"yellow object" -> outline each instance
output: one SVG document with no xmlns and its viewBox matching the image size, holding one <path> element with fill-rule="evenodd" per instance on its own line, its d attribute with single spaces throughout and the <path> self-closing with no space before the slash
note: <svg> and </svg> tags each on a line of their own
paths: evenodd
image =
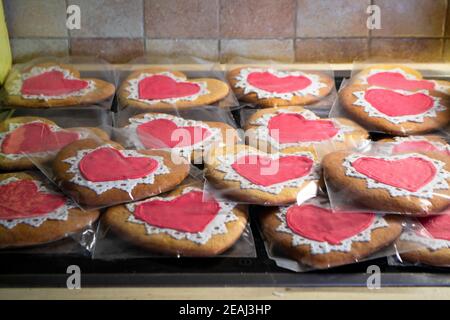
<svg viewBox="0 0 450 320">
<path fill-rule="evenodd" d="M 11 67 L 12 61 L 11 51 L 10 48 L 8 34 L 6 24 L 3 7 L 2 1 L 0 0 L 0 84 L 3 83 Z"/>
</svg>

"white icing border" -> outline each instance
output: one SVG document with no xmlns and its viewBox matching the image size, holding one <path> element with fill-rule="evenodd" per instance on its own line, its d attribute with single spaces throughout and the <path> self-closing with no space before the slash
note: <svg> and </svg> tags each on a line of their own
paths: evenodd
<svg viewBox="0 0 450 320">
<path fill-rule="evenodd" d="M 44 67 L 34 66 L 29 72 L 21 74 L 21 76 L 12 83 L 11 88 L 9 92 L 10 95 L 15 95 L 20 96 L 25 99 L 35 99 L 47 101 L 52 100 L 60 100 L 65 99 L 71 97 L 77 97 L 84 96 L 89 93 L 96 90 L 95 81 L 91 80 L 87 80 L 75 77 L 70 70 L 54 65 L 56 66 Z M 78 91 L 73 92 L 69 94 L 61 95 L 56 95 L 50 96 L 41 94 L 39 95 L 25 95 L 21 93 L 23 81 L 29 78 L 40 75 L 47 72 L 51 72 L 52 71 L 58 71 L 63 73 L 65 79 L 73 80 L 77 80 L 84 81 L 88 83 L 87 87 Z"/>
<path fill-rule="evenodd" d="M 426 117 L 431 118 L 437 117 L 437 112 L 444 111 L 448 108 L 441 103 L 441 98 L 429 95 L 429 92 L 426 90 L 414 91 L 414 92 L 402 90 L 396 90 L 373 86 L 368 88 L 364 91 L 354 91 L 353 95 L 357 98 L 353 105 L 363 107 L 364 110 L 369 116 L 374 117 L 382 118 L 392 123 L 396 124 L 400 124 L 406 122 L 415 122 L 420 123 L 424 122 Z M 412 115 L 408 115 L 392 117 L 385 114 L 381 112 L 370 104 L 365 98 L 365 94 L 369 91 L 375 89 L 379 89 L 396 92 L 407 96 L 421 93 L 426 95 L 433 100 L 433 105 L 430 109 L 423 113 Z"/>
<path fill-rule="evenodd" d="M 163 233 L 168 235 L 175 239 L 180 240 L 185 239 L 200 245 L 206 244 L 214 235 L 221 234 L 226 234 L 228 231 L 226 223 L 238 220 L 238 218 L 233 212 L 234 207 L 238 204 L 234 202 L 220 202 L 214 199 L 219 205 L 220 209 L 216 216 L 210 222 L 203 231 L 195 233 L 184 232 L 168 228 L 162 228 L 151 225 L 146 222 L 135 217 L 134 213 L 136 206 L 141 204 L 159 200 L 160 201 L 170 201 L 190 192 L 195 191 L 203 193 L 202 189 L 193 187 L 189 187 L 184 189 L 180 195 L 168 197 L 154 197 L 143 201 L 126 204 L 126 208 L 132 213 L 127 220 L 128 222 L 145 225 L 147 235 L 161 234 Z"/>
<path fill-rule="evenodd" d="M 370 242 L 372 231 L 379 228 L 384 228 L 389 226 L 385 219 L 381 215 L 376 215 L 372 224 L 366 229 L 358 234 L 343 240 L 341 244 L 333 245 L 325 241 L 318 241 L 309 239 L 295 233 L 288 225 L 286 216 L 289 209 L 295 205 L 287 207 L 280 207 L 280 211 L 276 214 L 281 224 L 276 229 L 276 231 L 286 233 L 292 236 L 292 246 L 310 245 L 310 250 L 312 255 L 325 254 L 332 252 L 350 252 L 352 247 L 353 242 Z M 312 205 L 326 209 L 331 209 L 328 207 L 313 201 L 303 204 L 304 205 Z"/>
<path fill-rule="evenodd" d="M 411 196 L 428 199 L 433 198 L 435 190 L 449 190 L 449 185 L 446 179 L 450 179 L 450 173 L 444 169 L 446 163 L 417 153 L 408 153 L 406 154 L 402 154 L 391 156 L 380 156 L 351 154 L 345 158 L 342 164 L 345 169 L 346 176 L 348 176 L 365 180 L 369 189 L 386 189 L 392 197 L 407 196 Z M 386 184 L 375 180 L 359 172 L 353 167 L 352 163 L 360 158 L 367 158 L 381 159 L 386 161 L 393 160 L 399 160 L 409 158 L 411 157 L 420 158 L 433 164 L 436 169 L 436 173 L 432 181 L 427 184 L 417 191 L 413 192 Z"/>
<path fill-rule="evenodd" d="M 96 150 L 103 148 L 115 148 L 109 145 L 103 145 L 93 149 L 78 150 L 76 156 L 65 159 L 63 162 L 68 163 L 71 167 L 66 171 L 74 175 L 69 181 L 80 186 L 88 188 L 93 191 L 98 195 L 102 194 L 112 189 L 118 189 L 131 194 L 134 188 L 139 184 L 153 184 L 156 176 L 171 173 L 168 167 L 164 165 L 164 161 L 163 157 L 142 154 L 134 150 L 116 150 L 126 157 L 144 157 L 153 159 L 158 162 L 158 168 L 153 172 L 141 178 L 124 180 L 97 182 L 93 182 L 84 178 L 79 169 L 79 164 L 83 157 Z"/>
<path fill-rule="evenodd" d="M 126 146 L 133 147 L 140 149 L 147 149 L 141 141 L 137 133 L 138 126 L 158 119 L 166 119 L 172 121 L 179 127 L 191 126 L 200 127 L 208 130 L 210 134 L 207 138 L 190 146 L 170 148 L 159 148 L 163 150 L 169 150 L 185 157 L 189 158 L 193 151 L 206 151 L 215 143 L 223 142 L 223 140 L 220 128 L 212 128 L 202 121 L 189 120 L 167 114 L 145 114 L 143 118 L 130 118 L 129 120 L 130 124 L 123 128 L 126 134 Z"/>
<path fill-rule="evenodd" d="M 286 71 L 276 70 L 272 68 L 265 69 L 261 68 L 242 68 L 239 73 L 235 78 L 237 81 L 235 87 L 244 89 L 244 94 L 255 93 L 259 99 L 272 98 L 279 98 L 285 100 L 291 100 L 295 96 L 304 97 L 302 96 L 312 95 L 318 97 L 320 96 L 320 89 L 328 86 L 324 83 L 320 81 L 320 76 L 315 74 L 310 74 L 299 71 Z M 283 93 L 270 92 L 251 85 L 248 81 L 248 75 L 255 72 L 267 72 L 279 78 L 291 76 L 303 76 L 307 78 L 311 81 L 311 84 L 305 88 L 295 91 Z"/>
<path fill-rule="evenodd" d="M 74 203 L 70 199 L 66 198 L 66 203 L 62 206 L 53 211 L 46 214 L 38 217 L 26 218 L 13 219 L 9 220 L 4 219 L 0 219 L 0 225 L 8 229 L 12 229 L 19 224 L 26 224 L 33 227 L 38 227 L 48 220 L 53 220 L 64 221 L 68 220 L 69 210 L 76 207 Z M 33 181 L 36 185 L 39 191 L 44 192 L 50 194 L 60 194 L 46 187 L 42 182 L 35 180 L 25 180 L 28 181 Z M 23 180 L 15 177 L 11 177 L 0 182 L 0 186 L 6 185 L 10 183 Z"/>
<path fill-rule="evenodd" d="M 432 251 L 437 251 L 435 250 L 450 248 L 450 242 L 449 240 L 439 239 L 422 235 L 420 235 L 417 231 L 411 230 L 402 233 L 399 239 L 403 241 L 405 241 L 414 242 L 424 246 L 428 249 Z"/>
<path fill-rule="evenodd" d="M 255 131 L 255 138 L 260 140 L 267 141 L 271 145 L 279 150 L 290 147 L 305 147 L 313 145 L 317 145 L 322 143 L 326 143 L 332 141 L 336 141 L 343 142 L 346 134 L 353 132 L 355 129 L 352 127 L 343 125 L 336 119 L 328 118 L 330 119 L 322 119 L 316 116 L 313 112 L 306 110 L 301 112 L 297 112 L 288 110 L 278 110 L 273 113 L 267 113 L 255 120 L 250 122 L 251 125 L 257 125 L 258 127 Z M 319 141 L 311 141 L 288 143 L 280 143 L 270 135 L 268 126 L 269 122 L 272 118 L 283 113 L 288 114 L 300 115 L 309 120 L 318 120 L 331 121 L 337 130 L 338 128 L 338 133 L 330 139 Z"/>
<path fill-rule="evenodd" d="M 248 189 L 257 190 L 269 193 L 276 194 L 280 194 L 284 188 L 299 188 L 305 181 L 312 180 L 319 180 L 319 165 L 314 159 L 312 152 L 298 152 L 290 154 L 269 154 L 258 151 L 260 150 L 252 151 L 244 150 L 236 154 L 224 154 L 226 155 L 216 157 L 218 164 L 215 169 L 225 173 L 223 180 L 226 180 L 239 182 L 241 189 Z M 281 157 L 298 156 L 307 157 L 313 161 L 313 165 L 309 174 L 298 178 L 289 180 L 268 186 L 256 185 L 239 174 L 232 168 L 232 164 L 239 158 L 253 155 L 258 155 L 270 158 L 273 160 Z"/>
<path fill-rule="evenodd" d="M 207 83 L 205 81 L 195 82 L 190 81 L 185 77 L 178 77 L 170 72 L 160 72 L 158 73 L 142 73 L 136 78 L 127 80 L 128 85 L 125 89 L 129 92 L 128 99 L 136 100 L 148 104 L 167 103 L 172 104 L 176 103 L 180 101 L 192 101 L 196 100 L 201 96 L 209 94 L 210 92 L 207 87 Z M 172 79 L 178 83 L 182 82 L 186 82 L 198 85 L 200 89 L 198 93 L 192 95 L 181 97 L 174 98 L 156 99 L 143 99 L 139 97 L 139 91 L 138 86 L 141 81 L 148 77 L 156 76 L 157 75 L 165 76 Z"/>
<path fill-rule="evenodd" d="M 44 158 L 50 156 L 55 156 L 59 150 L 43 152 L 31 153 L 10 154 L 6 154 L 1 151 L 3 142 L 7 135 L 11 134 L 12 132 L 25 125 L 28 125 L 32 123 L 41 123 L 45 124 L 49 126 L 52 132 L 64 131 L 68 131 L 68 130 L 61 128 L 56 125 L 49 124 L 39 120 L 23 123 L 9 123 L 8 131 L 0 132 L 0 156 L 12 160 L 19 160 L 25 158 Z M 85 132 L 69 131 L 78 134 L 78 140 L 86 138 L 89 135 Z"/>
</svg>

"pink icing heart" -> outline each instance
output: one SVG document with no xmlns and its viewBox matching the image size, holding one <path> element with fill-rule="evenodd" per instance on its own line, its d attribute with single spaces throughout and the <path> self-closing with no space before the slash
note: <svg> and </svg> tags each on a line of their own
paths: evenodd
<svg viewBox="0 0 450 320">
<path fill-rule="evenodd" d="M 372 86 L 378 86 L 387 88 L 392 89 L 397 89 L 409 91 L 422 90 L 422 89 L 429 90 L 434 90 L 434 83 L 426 80 L 412 80 L 406 79 L 404 75 L 400 73 L 394 72 L 379 72 L 368 77 L 367 80 L 368 84 Z"/>
<path fill-rule="evenodd" d="M 67 95 L 81 90 L 87 88 L 89 84 L 88 81 L 76 79 L 66 79 L 61 71 L 48 71 L 36 76 L 31 77 L 23 81 L 21 92 L 24 95 L 33 95 L 54 96 Z"/>
<path fill-rule="evenodd" d="M 186 147 L 193 145 L 202 141 L 209 137 L 211 133 L 208 129 L 194 126 L 186 126 L 178 127 L 173 121 L 165 119 L 156 119 L 137 126 L 137 133 L 140 140 L 145 147 L 150 149 L 157 148 L 163 148 Z"/>
<path fill-rule="evenodd" d="M 255 184 L 263 186 L 268 186 L 306 176 L 311 172 L 313 165 L 313 160 L 304 156 L 283 156 L 278 159 L 272 159 L 268 157 L 256 155 L 250 155 L 239 158 L 236 162 L 232 164 L 232 168 L 240 175 Z"/>
<path fill-rule="evenodd" d="M 142 203 L 136 206 L 134 214 L 138 219 L 142 220 L 155 227 L 172 229 L 184 232 L 196 233 L 203 231 L 206 227 L 216 216 L 220 209 L 219 205 L 215 199 L 209 197 L 205 197 L 202 191 L 192 191 L 179 196 L 172 200 L 168 201 L 156 200 Z"/>
<path fill-rule="evenodd" d="M 295 233 L 305 238 L 316 241 L 328 243 L 334 245 L 340 244 L 342 241 L 358 234 L 369 228 L 375 219 L 375 215 L 371 213 L 355 212 L 333 211 L 313 205 L 308 204 L 299 206 L 293 206 L 288 209 L 286 217 L 288 227 Z"/>
<path fill-rule="evenodd" d="M 147 100 L 157 100 L 173 98 L 178 98 L 191 96 L 197 94 L 200 90 L 200 86 L 196 83 L 190 82 L 188 81 L 178 82 L 171 78 L 167 76 L 161 75 L 153 75 L 145 78 L 139 82 L 138 86 L 139 98 Z"/>
<path fill-rule="evenodd" d="M 426 230 L 433 238 L 437 239 L 441 239 L 450 241 L 450 213 L 438 215 L 437 216 L 423 217 L 419 218 L 420 222 Z"/>
<path fill-rule="evenodd" d="M 64 196 L 56 194 L 50 194 L 39 191 L 37 185 L 32 180 L 19 180 L 0 186 L 0 219 L 7 220 L 29 218 L 39 217 L 54 211 L 66 203 L 66 199 Z"/>
<path fill-rule="evenodd" d="M 339 131 L 335 126 L 333 122 L 329 120 L 307 120 L 302 115 L 296 114 L 280 114 L 271 118 L 268 124 L 269 131 L 271 136 L 276 137 L 278 132 L 278 142 L 283 143 L 312 142 L 317 142 L 330 139 L 336 135 Z"/>
<path fill-rule="evenodd" d="M 25 124 L 6 135 L 1 146 L 2 152 L 6 154 L 27 154 L 59 150 L 70 143 L 79 139 L 79 134 L 75 132 L 65 131 L 52 131 L 50 126 L 44 123 L 36 122 L 34 123 L 29 123 Z"/>
<path fill-rule="evenodd" d="M 143 178 L 156 170 L 159 165 L 157 161 L 151 158 L 145 157 L 126 157 L 117 149 L 107 147 L 103 147 L 93 151 L 84 156 L 79 163 L 79 168 L 81 173 L 87 180 L 95 182 L 115 181 L 122 180 Z"/>
<path fill-rule="evenodd" d="M 367 157 L 363 157 L 359 158 L 352 163 L 353 168 L 360 173 L 376 181 L 381 183 L 413 192 L 417 191 L 432 181 L 437 172 L 435 166 L 430 162 L 421 158 L 412 156 L 407 158 L 395 160 L 389 160 Z"/>
<path fill-rule="evenodd" d="M 285 77 L 279 77 L 271 73 L 266 71 L 267 72 L 253 72 L 248 75 L 247 79 L 248 83 L 257 88 L 266 91 L 276 93 L 284 93 L 293 92 L 304 89 L 312 84 L 311 80 L 306 77 L 301 75 L 297 76 L 290 75 Z"/>
<path fill-rule="evenodd" d="M 417 93 L 409 95 L 405 95 L 394 91 L 382 89 L 371 89 L 366 91 L 365 98 L 372 106 L 380 112 L 388 116 L 393 117 L 412 115 L 416 115 L 424 113 L 431 109 L 433 107 L 434 103 L 433 99 L 429 96 L 423 93 Z"/>
</svg>

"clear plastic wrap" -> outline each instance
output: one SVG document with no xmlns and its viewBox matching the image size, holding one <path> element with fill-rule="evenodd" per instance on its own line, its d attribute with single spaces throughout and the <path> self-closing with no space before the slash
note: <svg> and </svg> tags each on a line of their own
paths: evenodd
<svg viewBox="0 0 450 320">
<path fill-rule="evenodd" d="M 184 180 L 190 173 L 191 167 L 189 160 L 182 156 L 172 152 L 161 150 L 147 150 L 125 149 L 119 143 L 96 136 L 74 141 L 60 150 L 52 162 L 43 163 L 33 162 L 36 166 L 68 196 L 85 209 L 100 208 L 142 199 L 171 190 Z M 29 158 L 32 162 L 34 158 Z"/>
<path fill-rule="evenodd" d="M 95 244 L 95 223 L 101 214 L 98 210 L 84 211 L 58 190 L 40 173 L 31 171 L 0 174 L 0 195 L 1 199 L 0 218 L 0 253 L 31 253 L 48 254 L 65 253 L 80 254 L 90 252 Z"/>
<path fill-rule="evenodd" d="M 314 153 L 310 151 L 299 151 L 291 153 L 267 153 L 247 145 L 237 144 L 237 145 L 213 148 L 207 154 L 205 165 L 205 176 L 207 180 L 205 186 L 207 191 L 222 199 L 229 199 L 243 203 L 269 206 L 284 205 L 310 198 L 315 196 L 319 190 L 320 163 Z"/>
<path fill-rule="evenodd" d="M 230 201 L 225 202 L 215 199 L 213 195 L 205 194 L 202 184 L 190 178 L 169 193 L 125 205 L 114 206 L 108 209 L 102 218 L 97 231 L 96 244 L 93 258 L 106 260 L 154 257 L 256 257 L 254 242 L 250 227 L 247 206 Z"/>
<path fill-rule="evenodd" d="M 401 63 L 377 64 L 367 62 L 355 64 L 352 74 L 352 78 L 343 82 L 339 91 L 337 99 L 330 113 L 331 117 L 347 117 L 353 119 L 371 132 L 379 132 L 403 136 L 422 134 L 438 131 L 444 131 L 450 120 L 450 82 L 442 79 L 449 79 L 450 75 L 447 71 L 440 71 L 436 69 L 430 69 L 429 65 L 425 66 L 423 70 L 415 70 Z M 431 77 L 424 80 L 423 77 Z"/>
<path fill-rule="evenodd" d="M 253 60 L 242 58 L 236 58 L 227 65 L 227 77 L 230 84 L 238 99 L 250 106 L 268 108 L 295 105 L 302 105 L 312 110 L 319 111 L 330 110 L 336 96 L 334 80 L 334 74 L 331 67 L 321 65 L 318 71 L 318 64 L 310 65 L 286 64 L 270 60 Z"/>
<path fill-rule="evenodd" d="M 299 151 L 309 151 L 314 153 L 319 152 L 319 158 L 328 153 L 333 151 L 358 148 L 362 148 L 369 143 L 369 133 L 353 121 L 343 118 L 320 118 L 311 111 L 299 106 L 289 106 L 287 107 L 270 108 L 258 110 L 241 109 L 241 124 L 245 131 L 247 144 L 266 152 L 274 152 L 291 153 Z"/>
<path fill-rule="evenodd" d="M 419 139 L 424 137 L 411 137 L 394 140 L 383 140 L 377 143 L 373 143 L 364 150 L 344 151 L 330 153 L 323 158 L 322 165 L 324 179 L 332 207 L 336 210 L 353 210 L 374 211 L 383 213 L 396 213 L 414 216 L 430 215 L 438 213 L 450 205 L 450 156 L 446 151 L 430 150 L 430 146 L 416 145 L 410 145 L 411 139 Z M 404 145 L 405 139 L 409 143 Z M 442 146 L 446 146 L 443 142 Z"/>
<path fill-rule="evenodd" d="M 89 138 L 99 138 L 107 141 L 111 134 L 112 113 L 97 107 L 82 109 L 74 108 L 70 110 L 64 109 L 52 110 L 14 109 L 7 113 L 0 123 L 0 170 L 7 171 L 34 169 L 34 163 L 46 164 L 50 165 L 58 152 L 67 145 L 77 140 Z M 76 111 L 76 118 L 72 115 Z"/>
<path fill-rule="evenodd" d="M 275 261 L 277 266 L 297 272 L 302 272 L 320 269 L 325 269 L 388 256 L 396 253 L 395 242 L 404 229 L 410 228 L 409 223 L 405 221 L 403 217 L 361 212 L 332 211 L 326 197 L 317 197 L 302 204 L 283 207 L 266 208 L 260 217 L 260 228 L 264 236 L 265 245 L 269 258 Z"/>
<path fill-rule="evenodd" d="M 110 109 L 112 104 L 116 88 L 116 76 L 114 68 L 103 60 L 87 57 L 68 56 L 63 58 L 55 57 L 43 57 L 34 59 L 24 63 L 14 65 L 7 78 L 1 93 L 2 108 L 23 108 L 31 109 L 51 108 L 49 109 L 79 107 L 88 108 L 94 106 Z"/>
<path fill-rule="evenodd" d="M 125 118 L 123 112 L 116 123 L 120 126 L 114 129 L 114 139 L 129 148 L 146 149 L 162 149 L 176 153 L 191 159 L 192 163 L 201 165 L 206 153 L 211 147 L 216 146 L 232 145 L 240 141 L 242 135 L 235 122 L 232 115 L 228 110 L 211 106 L 205 106 L 205 107 L 193 108 L 185 110 L 180 110 L 175 107 L 166 113 L 147 112 L 138 114 Z"/>
<path fill-rule="evenodd" d="M 239 104 L 230 88 L 220 67 L 216 63 L 193 57 L 186 57 L 181 61 L 173 57 L 142 57 L 130 61 L 123 70 L 120 70 L 120 86 L 118 93 L 119 113 L 124 112 L 131 114 L 147 112 L 170 112 L 175 109 L 182 110 L 207 106 L 213 106 L 221 108 L 239 108 Z"/>
<path fill-rule="evenodd" d="M 450 210 L 446 209 L 438 215 L 419 218 L 414 223 L 419 226 L 414 230 L 405 230 L 397 241 L 397 247 L 399 251 L 389 259 L 389 264 L 399 266 L 419 266 L 423 265 L 439 267 L 450 267 Z"/>
</svg>

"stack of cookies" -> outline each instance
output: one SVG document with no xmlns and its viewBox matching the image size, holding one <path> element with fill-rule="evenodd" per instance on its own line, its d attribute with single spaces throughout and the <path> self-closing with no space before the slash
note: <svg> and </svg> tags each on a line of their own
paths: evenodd
<svg viewBox="0 0 450 320">
<path fill-rule="evenodd" d="M 36 166 L 44 166 L 52 163 L 62 149 L 73 143 L 90 139 L 101 141 L 109 141 L 109 135 L 99 128 L 86 126 L 62 128 L 54 121 L 46 117 L 36 115 L 42 114 L 51 115 L 53 119 L 61 119 L 60 115 L 69 109 L 75 113 L 79 110 L 89 109 L 93 106 L 104 106 L 105 112 L 110 109 L 116 86 L 102 79 L 81 77 L 80 72 L 70 64 L 53 61 L 40 61 L 15 66 L 8 76 L 3 89 L 1 111 L 4 120 L 0 122 L 0 184 L 0 244 L 0 248 L 34 246 L 55 241 L 86 229 L 96 221 L 100 214 L 99 210 L 84 211 L 73 201 L 54 186 L 41 174 L 36 170 Z M 74 122 L 75 115 L 71 115 L 69 121 L 62 121 L 67 123 Z M 24 116 L 11 116 L 14 112 Z"/>
<path fill-rule="evenodd" d="M 41 169 L 65 194 L 47 186 L 46 179 L 36 173 L 6 173 L 0 177 L 3 199 L 0 211 L 0 247 L 23 247 L 55 241 L 79 231 L 95 222 L 103 210 L 102 223 L 122 238 L 152 252 L 186 256 L 213 256 L 223 253 L 239 239 L 247 226 L 247 207 L 232 201 L 221 201 L 205 191 L 202 180 L 190 178 L 191 162 L 202 165 L 204 153 L 215 146 L 224 145 L 226 136 L 229 143 L 235 144 L 238 139 L 237 130 L 224 122 L 193 120 L 165 113 L 148 112 L 158 110 L 166 111 L 199 108 L 217 101 L 229 94 L 228 84 L 215 79 L 187 79 L 183 73 L 167 70 L 145 69 L 131 74 L 120 87 L 119 97 L 123 103 L 142 112 L 127 119 L 127 125 L 115 129 L 112 136 L 100 129 L 88 127 L 63 128 L 48 118 L 31 116 L 10 117 L 0 123 L 0 169 L 6 171 Z M 6 102 L 8 106 L 58 108 L 95 103 L 92 95 L 97 92 L 96 99 L 104 99 L 107 93 L 101 80 L 82 79 L 74 68 L 58 64 L 38 65 L 30 71 L 12 73 L 6 87 Z"/>
</svg>

